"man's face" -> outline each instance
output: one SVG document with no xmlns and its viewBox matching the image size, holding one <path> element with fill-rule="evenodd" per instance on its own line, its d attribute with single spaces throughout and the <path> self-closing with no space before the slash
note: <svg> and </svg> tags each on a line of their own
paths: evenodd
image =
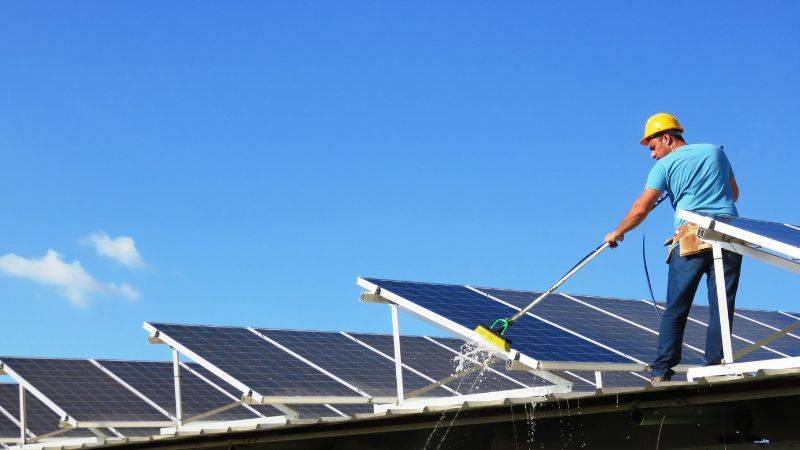
<svg viewBox="0 0 800 450">
<path fill-rule="evenodd" d="M 662 135 L 651 138 L 648 144 L 651 154 L 651 158 L 658 160 L 662 158 L 667 155 L 670 151 L 669 143 L 669 139 L 668 135 Z"/>
</svg>

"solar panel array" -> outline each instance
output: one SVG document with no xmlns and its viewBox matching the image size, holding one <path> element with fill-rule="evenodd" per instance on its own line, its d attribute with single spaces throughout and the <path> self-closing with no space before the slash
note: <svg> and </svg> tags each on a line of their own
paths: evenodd
<svg viewBox="0 0 800 450">
<path fill-rule="evenodd" d="M 88 360 L 1 357 L 0 360 L 23 379 L 36 387 L 39 391 L 66 411 L 70 416 L 79 421 L 166 421 L 170 419 L 138 397 Z"/>
<path fill-rule="evenodd" d="M 350 397 L 392 397 L 396 395 L 395 366 L 392 337 L 388 335 L 368 335 L 355 333 L 219 327 L 150 323 L 159 333 L 160 338 L 173 340 L 197 356 L 208 370 L 219 370 L 261 395 L 327 396 Z M 403 360 L 404 392 L 422 391 L 419 396 L 448 396 L 462 394 L 470 390 L 463 386 L 460 391 L 449 385 L 427 389 L 430 385 L 455 373 L 456 364 L 455 359 L 463 341 L 442 338 L 443 344 L 432 338 L 402 337 L 401 349 L 410 360 Z M 508 374 L 505 367 L 481 373 L 481 386 L 472 392 L 488 392 L 490 385 L 502 389 L 515 389 L 546 384 L 543 380 L 531 374 Z M 274 379 L 264 380 L 265 375 L 286 367 L 303 369 L 296 371 L 308 385 L 284 387 Z M 247 358 L 238 358 L 219 345 L 232 340 L 246 346 Z M 340 404 L 333 407 L 340 411 L 368 412 L 372 407 Z M 462 385 L 466 383 L 473 387 L 477 373 L 459 379 Z M 478 361 L 468 361 L 466 366 L 477 365 Z M 257 372 L 251 370 L 253 366 L 264 367 Z"/>
<path fill-rule="evenodd" d="M 323 396 L 327 395 L 348 396 L 358 395 L 356 392 L 303 362 L 245 328 L 227 327 L 197 326 L 153 323 L 152 325 L 165 335 L 181 343 L 212 365 L 261 394 L 267 396 Z"/>
<path fill-rule="evenodd" d="M 394 344 L 391 335 L 169 324 L 152 324 L 163 336 L 173 339 L 200 358 L 200 363 L 182 363 L 181 374 L 184 418 L 200 414 L 240 399 L 243 392 L 211 371 L 219 372 L 266 396 L 392 396 L 396 395 Z M 510 335 L 519 350 L 539 360 L 566 361 L 647 362 L 653 355 L 660 320 L 651 303 L 621 299 L 553 294 L 532 311 L 532 315 L 512 327 Z M 172 363 L 108 360 L 99 361 L 29 358 L 0 358 L 4 364 L 79 421 L 163 421 L 176 414 Z M 464 342 L 458 339 L 416 336 L 400 337 L 405 392 L 412 395 L 441 396 L 510 390 L 551 384 L 530 372 L 508 371 L 502 363 L 482 371 L 454 377 Z M 538 296 L 539 292 L 369 279 L 381 288 L 435 311 L 466 327 L 511 314 Z M 734 345 L 738 350 L 776 330 L 792 324 L 796 317 L 788 313 L 738 309 L 734 324 Z M 708 317 L 708 306 L 694 305 L 686 329 L 683 362 L 701 364 Z M 371 413 L 371 405 L 330 404 L 289 404 L 303 418 Z M 60 418 L 32 396 L 29 402 L 29 428 L 36 434 L 52 431 Z M 749 360 L 800 354 L 800 336 L 790 334 L 747 356 Z M 234 420 L 283 415 L 284 411 L 268 405 L 238 406 L 213 416 L 209 420 Z M 631 386 L 645 383 L 642 374 L 610 371 L 603 376 L 604 386 Z M 594 372 L 561 371 L 557 373 L 575 384 L 575 390 L 594 389 Z M 12 416 L 18 415 L 17 385 L 0 385 L 0 407 L 5 406 Z M 16 424 L 0 414 L 0 433 L 18 435 Z M 428 388 L 434 383 L 452 377 L 443 387 Z M 135 435 L 137 429 L 119 429 L 122 434 Z M 131 388 L 155 404 L 157 409 L 135 394 Z M 145 434 L 156 430 L 150 428 L 137 431 Z M 70 433 L 89 434 L 84 429 Z M 130 386 L 124 387 L 114 377 Z"/>
<path fill-rule="evenodd" d="M 307 396 L 396 396 L 395 367 L 392 336 L 309 331 L 158 324 L 158 330 L 166 336 L 175 337 L 203 359 L 204 363 L 181 363 L 182 408 L 185 418 L 204 413 L 240 399 L 243 393 L 208 369 L 220 370 L 263 390 L 264 395 Z M 158 362 L 4 357 L 0 359 L 9 373 L 34 387 L 78 422 L 139 422 L 172 420 L 176 414 L 172 362 Z M 442 396 L 544 385 L 544 381 L 531 374 L 509 373 L 503 367 L 490 369 L 482 378 L 473 373 L 457 380 L 453 387 L 429 387 L 438 381 L 455 373 L 455 358 L 463 342 L 451 339 L 412 337 L 403 337 L 403 352 L 408 358 L 403 369 L 406 393 L 421 389 L 424 396 Z M 301 418 L 326 417 L 372 412 L 372 406 L 364 404 L 288 404 L 288 408 L 297 412 Z M 53 432 L 61 418 L 29 394 L 29 425 L 34 433 Z M 284 411 L 268 405 L 236 406 L 206 420 L 235 420 L 284 415 Z M 17 385 L 9 385 L 0 394 L 0 404 L 7 403 L 11 417 L 18 415 Z M 117 433 L 128 436 L 158 432 L 152 428 L 120 428 Z M 15 436 L 20 432 L 9 418 L 2 428 Z M 87 430 L 74 430 L 69 436 L 91 436 Z"/>
<path fill-rule="evenodd" d="M 526 316 L 509 329 L 507 336 L 513 341 L 512 348 L 540 361 L 649 363 L 655 355 L 660 318 L 653 304 L 643 301 L 562 294 L 552 294 L 539 304 Z M 496 318 L 508 317 L 525 306 L 538 296 L 539 292 L 424 283 L 367 278 L 366 281 L 427 310 L 431 317 L 446 319 L 470 330 L 481 324 L 489 323 Z M 762 338 L 793 323 L 793 314 L 737 308 L 733 326 L 733 341 L 734 351 L 742 349 Z M 702 365 L 709 317 L 709 306 L 695 304 L 692 308 L 685 332 L 682 363 Z M 800 335 L 789 334 L 764 347 L 743 357 L 741 361 L 770 359 L 788 356 L 800 356 Z M 641 374 L 608 374 L 604 374 L 604 385 L 609 386 L 619 383 L 638 385 L 645 382 Z M 593 381 L 592 373 L 569 373 Z M 657 309 L 663 310 L 664 304 L 658 304 Z M 447 329 L 446 320 L 442 320 L 443 327 Z"/>
<path fill-rule="evenodd" d="M 245 394 L 267 397 L 287 397 L 288 405 L 237 405 L 204 419 L 230 421 L 283 415 L 294 410 L 302 419 L 372 412 L 370 404 L 339 404 L 336 399 L 393 397 L 397 394 L 394 340 L 391 335 L 153 323 L 146 327 L 196 362 L 180 364 L 183 419 L 197 416 L 241 400 Z M 36 389 L 27 395 L 27 427 L 34 436 L 55 431 L 61 417 L 45 404 L 54 404 L 79 422 L 120 423 L 121 430 L 99 429 L 106 435 L 144 436 L 158 433 L 158 429 L 135 425 L 150 422 L 172 423 L 177 414 L 172 362 L 158 362 L 2 357 L 0 361 L 15 380 Z M 507 332 L 514 348 L 529 357 L 542 361 L 573 363 L 648 363 L 654 356 L 663 303 L 553 293 Z M 504 391 L 552 384 L 531 372 L 509 371 L 502 362 L 485 368 L 475 358 L 463 355 L 463 340 L 421 336 L 400 337 L 403 385 L 406 396 L 447 396 Z M 510 317 L 538 296 L 539 292 L 367 278 L 360 285 L 392 294 L 423 316 L 458 335 L 497 318 Z M 800 320 L 800 314 L 736 308 L 733 326 L 733 351 L 742 350 L 762 338 Z M 800 226 L 747 219 L 713 217 L 717 222 L 749 234 L 800 262 Z M 698 303 L 690 311 L 683 342 L 683 364 L 702 364 L 709 319 L 709 307 Z M 0 439 L 18 439 L 19 386 L 0 382 Z M 748 361 L 800 355 L 800 333 L 788 333 L 739 360 Z M 641 372 L 604 372 L 604 386 L 641 386 L 646 379 Z M 594 372 L 563 370 L 554 373 L 574 383 L 574 390 L 595 389 Z M 65 432 L 64 437 L 93 436 L 86 428 Z M 334 404 L 312 403 L 322 397 Z M 292 403 L 303 400 L 312 404 Z"/>
</svg>

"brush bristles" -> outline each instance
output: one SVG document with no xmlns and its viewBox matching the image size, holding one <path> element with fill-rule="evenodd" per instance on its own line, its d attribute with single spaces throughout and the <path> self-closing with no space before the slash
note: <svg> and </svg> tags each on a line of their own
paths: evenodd
<svg viewBox="0 0 800 450">
<path fill-rule="evenodd" d="M 479 334 L 482 338 L 490 344 L 501 349 L 507 353 L 510 349 L 511 342 L 507 340 L 494 331 L 483 325 L 479 325 L 474 331 Z"/>
</svg>

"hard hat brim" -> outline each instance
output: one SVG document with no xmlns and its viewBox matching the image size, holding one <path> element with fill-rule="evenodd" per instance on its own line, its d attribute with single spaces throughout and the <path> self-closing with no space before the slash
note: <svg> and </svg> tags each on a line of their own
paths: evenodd
<svg viewBox="0 0 800 450">
<path fill-rule="evenodd" d="M 648 135 L 646 135 L 641 139 L 640 140 L 640 144 L 644 146 L 647 146 L 650 139 L 657 134 L 662 133 L 667 131 L 676 130 L 680 131 L 682 133 L 684 132 L 684 128 L 679 126 L 677 127 L 668 128 L 661 130 L 659 130 L 655 132 Z"/>
</svg>

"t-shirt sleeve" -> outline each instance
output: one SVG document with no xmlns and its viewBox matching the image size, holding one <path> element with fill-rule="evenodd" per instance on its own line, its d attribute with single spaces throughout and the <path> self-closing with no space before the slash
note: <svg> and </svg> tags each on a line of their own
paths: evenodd
<svg viewBox="0 0 800 450">
<path fill-rule="evenodd" d="M 729 177 L 731 178 L 735 178 L 734 171 L 732 167 L 732 166 L 728 160 Z M 727 156 L 726 159 L 727 161 Z"/>
<path fill-rule="evenodd" d="M 728 166 L 729 176 L 729 177 L 734 178 L 734 172 L 731 164 L 727 156 L 722 147 L 720 147 L 720 151 L 722 159 L 727 166 Z"/>
<path fill-rule="evenodd" d="M 652 168 L 649 173 L 646 182 L 645 189 L 653 189 L 664 192 L 667 188 L 666 172 L 663 165 L 656 163 Z"/>
</svg>

